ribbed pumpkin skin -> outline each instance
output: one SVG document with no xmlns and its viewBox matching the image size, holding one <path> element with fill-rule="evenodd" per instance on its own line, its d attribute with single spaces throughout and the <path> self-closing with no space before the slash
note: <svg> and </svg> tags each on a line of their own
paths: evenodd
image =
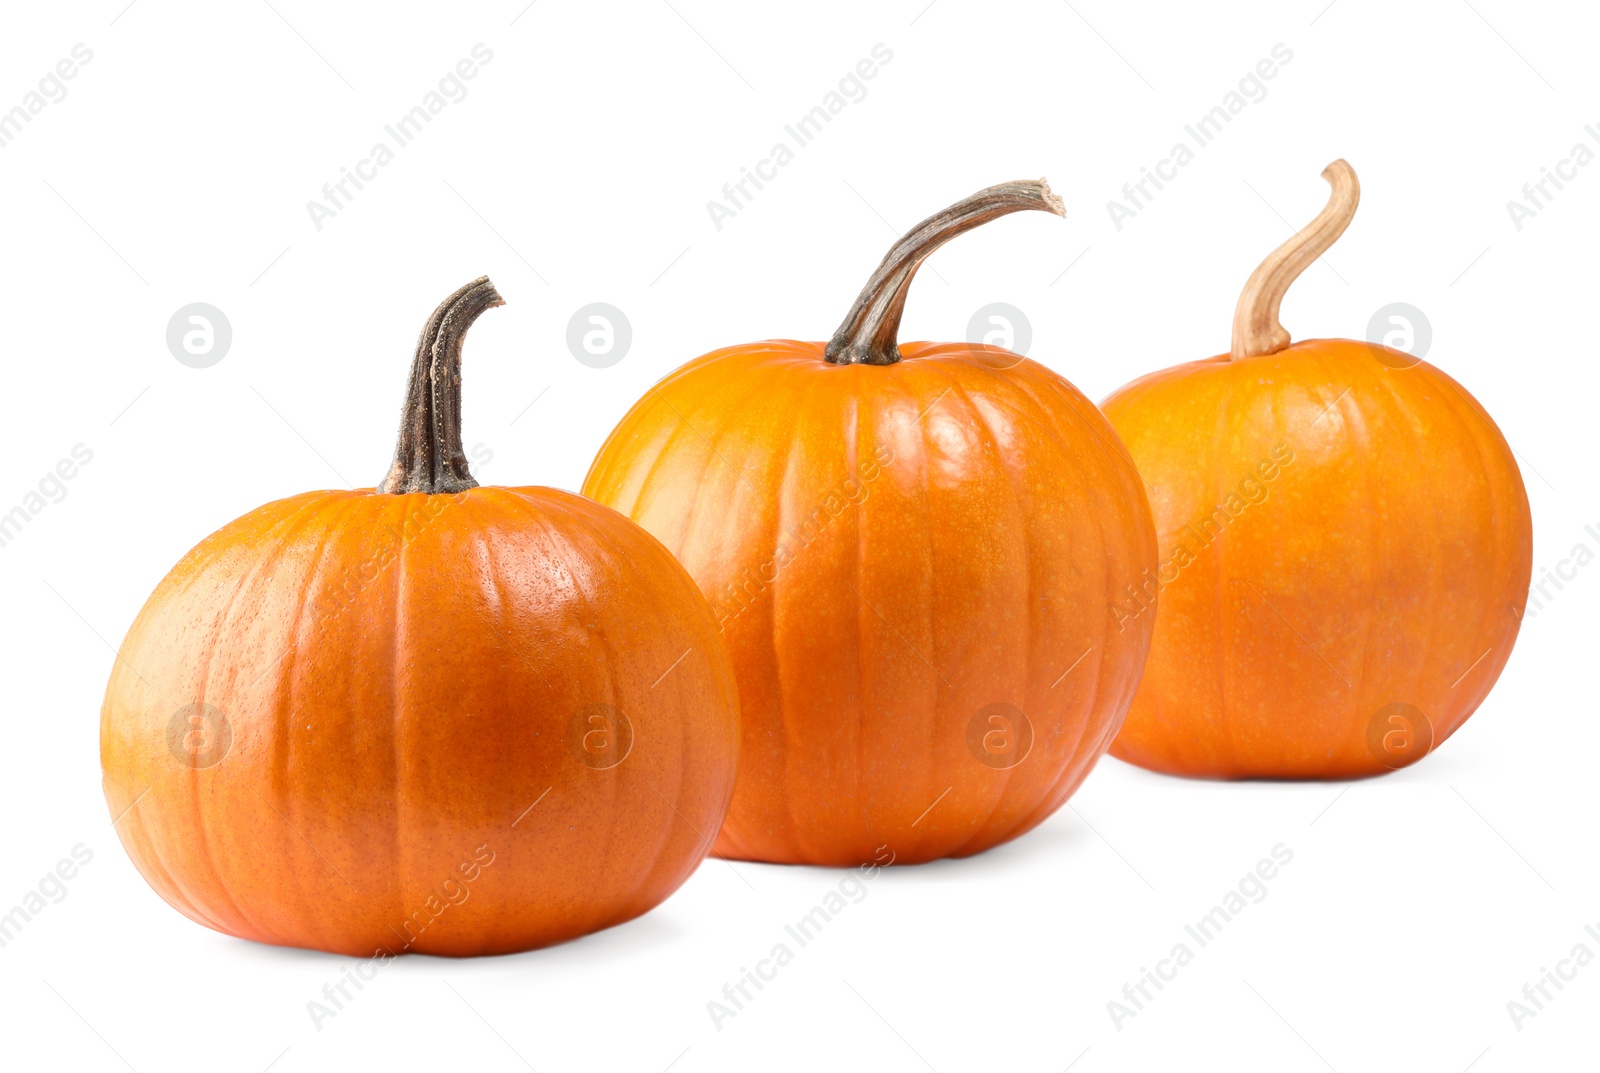
<svg viewBox="0 0 1600 1073">
<path fill-rule="evenodd" d="M 1153 770 L 1197 776 L 1337 778 L 1379 773 L 1399 765 L 1370 744 L 1373 722 L 1389 704 L 1411 704 L 1431 723 L 1434 747 L 1459 728 L 1485 697 L 1510 655 L 1526 598 L 1531 569 L 1531 517 L 1515 458 L 1487 412 L 1444 372 L 1397 351 L 1349 340 L 1309 340 L 1270 355 L 1194 362 L 1154 373 L 1121 388 L 1102 404 L 1148 482 L 1164 567 L 1150 664 L 1112 754 Z M 1204 548 L 1194 528 L 1251 476 L 1267 495 L 1212 529 L 1224 534 Z M 1263 483 L 1256 467 L 1283 444 L 1294 459 Z M 1195 560 L 1177 571 L 1167 566 L 1185 541 Z"/>
<path fill-rule="evenodd" d="M 1119 727 L 1149 646 L 1149 627 L 1117 633 L 1108 614 L 1113 595 L 1155 562 L 1153 530 L 1137 473 L 1101 414 L 1063 378 L 1009 351 L 965 344 L 902 344 L 903 361 L 887 366 L 826 363 L 821 344 L 780 340 L 715 351 L 677 370 L 642 399 L 612 433 L 590 469 L 583 491 L 633 517 L 675 553 L 706 592 L 730 646 L 740 690 L 744 732 L 734 799 L 713 852 L 726 857 L 837 866 L 880 859 L 886 846 L 899 864 L 973 854 L 1028 831 L 1060 806 L 1089 772 Z M 983 763 L 969 745 L 969 729 L 993 703 L 1020 708 L 1034 732 L 1031 751 L 1010 768 Z"/>
<path fill-rule="evenodd" d="M 478 488 L 455 495 L 375 495 L 369 490 L 311 492 L 263 506 L 205 539 L 158 586 L 124 640 L 103 706 L 101 744 L 106 796 L 124 846 L 153 889 L 187 916 L 220 931 L 263 942 L 366 956 L 379 951 L 464 955 L 503 953 L 552 943 L 628 920 L 655 906 L 683 882 L 704 856 L 729 800 L 737 739 L 737 693 L 726 651 L 694 582 L 656 541 L 615 513 L 572 494 L 543 488 Z M 175 710 L 200 701 L 221 710 L 232 729 L 232 749 L 212 767 L 186 765 L 168 735 Z M 611 768 L 584 763 L 573 717 L 590 704 L 612 704 L 632 721 L 632 751 Z"/>
</svg>

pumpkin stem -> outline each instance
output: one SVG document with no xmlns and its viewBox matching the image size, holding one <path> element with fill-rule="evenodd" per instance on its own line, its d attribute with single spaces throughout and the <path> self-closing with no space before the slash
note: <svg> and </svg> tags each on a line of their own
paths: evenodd
<svg viewBox="0 0 1600 1073">
<path fill-rule="evenodd" d="M 376 492 L 385 494 L 458 492 L 479 486 L 470 474 L 461 440 L 461 352 L 467 330 L 485 310 L 505 303 L 485 275 L 462 287 L 438 306 L 424 326 L 417 345 L 393 462 Z"/>
<path fill-rule="evenodd" d="M 825 360 L 837 364 L 889 365 L 902 360 L 896 338 L 910 284 L 922 262 L 948 240 L 1003 215 L 1022 210 L 1043 210 L 1065 217 L 1064 205 L 1042 180 L 1007 182 L 984 189 L 922 221 L 896 243 L 877 268 L 826 348 Z"/>
<path fill-rule="evenodd" d="M 1279 321 L 1281 302 L 1292 282 L 1341 236 L 1353 218 L 1359 202 L 1360 190 L 1356 173 L 1345 160 L 1339 158 L 1323 169 L 1322 176 L 1332 188 L 1327 204 L 1314 220 L 1271 253 L 1254 271 L 1243 288 L 1233 320 L 1231 358 L 1236 359 L 1275 353 L 1287 347 L 1292 340 Z"/>
</svg>

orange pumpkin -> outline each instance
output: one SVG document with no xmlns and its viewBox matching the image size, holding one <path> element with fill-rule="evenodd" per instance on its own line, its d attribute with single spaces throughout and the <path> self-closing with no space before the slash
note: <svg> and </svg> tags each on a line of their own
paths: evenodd
<svg viewBox="0 0 1600 1073">
<path fill-rule="evenodd" d="M 502 301 L 486 278 L 454 293 L 430 319 L 419 342 L 393 469 L 379 489 L 309 492 L 263 506 L 206 538 L 157 587 L 123 640 L 103 703 L 101 745 L 105 793 L 124 847 L 153 889 L 185 915 L 219 931 L 264 942 L 382 958 L 406 951 L 469 956 L 522 950 L 602 929 L 650 910 L 683 882 L 707 852 L 730 797 L 737 740 L 737 692 L 723 641 L 695 583 L 655 539 L 617 513 L 573 494 L 541 487 L 477 487 L 460 448 L 461 340 L 475 317 Z"/>
<path fill-rule="evenodd" d="M 1132 696 L 1147 649 L 1150 625 L 1118 632 L 1108 612 L 1113 597 L 1154 563 L 1154 534 L 1136 470 L 1100 412 L 1061 376 L 1011 351 L 979 344 L 895 343 L 907 290 L 920 263 L 947 239 L 1007 212 L 1063 209 L 1041 181 L 988 188 L 921 223 L 890 251 L 830 343 L 771 340 L 711 352 L 666 377 L 624 417 L 598 454 L 583 485 L 585 493 L 630 515 L 672 549 L 708 595 L 732 653 L 741 696 L 743 736 L 733 803 L 713 852 L 726 857 L 837 866 L 891 858 L 901 863 L 972 854 L 1026 832 L 1065 802 L 1107 747 Z"/>
<path fill-rule="evenodd" d="M 1153 770 L 1196 776 L 1335 778 L 1377 773 L 1414 763 L 1456 731 L 1484 699 L 1511 654 L 1532 572 L 1529 505 L 1513 454 L 1486 410 L 1446 373 L 1403 352 L 1378 344 L 1338 338 L 1291 343 L 1277 318 L 1288 285 L 1345 230 L 1360 197 L 1350 165 L 1338 160 L 1323 173 L 1334 189 L 1327 209 L 1255 270 L 1238 304 L 1231 353 L 1149 374 L 1114 393 L 1103 405 L 1148 483 L 1160 544 L 1160 565 L 1122 600 L 1119 620 L 1128 628 L 1156 620 L 1149 667 L 1112 754 Z"/>
</svg>

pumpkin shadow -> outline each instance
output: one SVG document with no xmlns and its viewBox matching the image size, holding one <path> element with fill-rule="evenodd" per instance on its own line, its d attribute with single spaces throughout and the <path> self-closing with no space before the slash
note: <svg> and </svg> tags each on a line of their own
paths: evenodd
<svg viewBox="0 0 1600 1073">
<path fill-rule="evenodd" d="M 644 953 L 682 943 L 690 934 L 671 913 L 662 913 L 659 906 L 631 920 L 561 942 L 512 953 L 456 957 L 411 951 L 385 962 L 384 974 L 438 976 L 497 968 L 524 975 L 536 965 L 541 970 L 588 966 L 599 960 L 632 960 Z M 366 959 L 308 948 L 268 944 L 218 933 L 218 938 L 231 945 L 233 952 L 277 968 L 320 971 L 335 974 Z"/>
<path fill-rule="evenodd" d="M 674 915 L 658 906 L 634 919 L 558 943 L 521 952 L 468 958 L 451 958 L 423 955 L 415 959 L 421 968 L 442 974 L 466 971 L 502 971 L 524 976 L 533 971 L 548 973 L 552 971 L 590 969 L 599 961 L 631 962 L 682 944 L 691 934 Z"/>
<path fill-rule="evenodd" d="M 1265 787 L 1317 789 L 1350 787 L 1365 784 L 1396 784 L 1420 781 L 1446 781 L 1469 770 L 1480 770 L 1484 764 L 1464 761 L 1465 749 L 1444 750 L 1442 741 L 1416 761 L 1399 767 L 1363 773 L 1328 777 L 1278 776 L 1252 776 L 1233 778 L 1205 775 L 1188 775 L 1149 769 L 1107 754 L 1102 763 L 1110 761 L 1120 768 L 1123 776 L 1137 782 L 1143 782 L 1152 788 L 1168 788 L 1185 784 L 1246 790 Z"/>
<path fill-rule="evenodd" d="M 360 958 L 301 947 L 272 944 L 219 932 L 212 937 L 231 954 L 269 964 L 272 968 L 325 970 L 336 973 L 342 965 L 354 964 Z"/>
<path fill-rule="evenodd" d="M 1071 822 L 1064 809 L 1035 828 L 1013 839 L 970 856 L 942 858 L 914 865 L 895 865 L 882 869 L 880 877 L 900 876 L 903 881 L 964 881 L 977 874 L 990 875 L 1029 871 L 1050 860 L 1071 859 L 1089 847 L 1095 838 L 1082 824 Z"/>
</svg>

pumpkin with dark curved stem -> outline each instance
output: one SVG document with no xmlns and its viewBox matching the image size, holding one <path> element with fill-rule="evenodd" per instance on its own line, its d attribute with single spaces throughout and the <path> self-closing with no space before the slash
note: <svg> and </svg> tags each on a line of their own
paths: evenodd
<svg viewBox="0 0 1600 1073">
<path fill-rule="evenodd" d="M 1154 372 L 1116 391 L 1103 405 L 1148 482 L 1162 561 L 1122 602 L 1120 621 L 1157 623 L 1149 667 L 1112 754 L 1157 771 L 1211 777 L 1333 778 L 1373 774 L 1415 763 L 1457 730 L 1483 700 L 1509 658 L 1527 596 L 1531 567 L 1531 518 L 1516 460 L 1490 415 L 1456 381 L 1432 365 L 1387 346 L 1339 338 L 1292 343 L 1277 317 L 1289 284 L 1340 236 L 1355 213 L 1360 191 L 1354 171 L 1341 159 L 1323 172 L 1334 191 L 1321 216 L 1272 254 L 1251 276 L 1237 307 L 1231 353 Z"/>
<path fill-rule="evenodd" d="M 1109 611 L 1116 594 L 1154 564 L 1154 539 L 1143 491 L 1130 460 L 1099 411 L 1061 376 L 1015 353 L 988 345 L 895 342 L 909 284 L 922 261 L 949 238 L 1008 212 L 1063 209 L 1041 181 L 989 187 L 916 226 L 886 256 L 830 343 L 770 340 L 712 352 L 668 375 L 625 415 L 593 462 L 583 491 L 633 516 L 675 552 L 710 598 L 732 651 L 741 693 L 743 739 L 734 799 L 714 852 L 729 857 L 838 866 L 891 858 L 901 863 L 972 854 L 1028 831 L 1059 807 L 1087 775 L 1119 726 L 1144 662 L 1150 625 L 1118 632 Z"/>
<path fill-rule="evenodd" d="M 160 895 L 191 919 L 234 936 L 353 955 L 503 953 L 543 945 L 619 923 L 652 908 L 680 885 L 706 854 L 730 797 L 737 739 L 737 696 L 727 653 L 696 585 L 658 542 L 618 513 L 573 494 L 541 487 L 478 487 L 460 446 L 460 353 L 468 325 L 501 298 L 480 278 L 442 303 L 420 338 L 393 468 L 378 489 L 309 492 L 260 507 L 203 540 L 158 586 L 123 640 L 105 698 L 100 739 L 105 791 L 118 833 L 135 864 Z"/>
</svg>

